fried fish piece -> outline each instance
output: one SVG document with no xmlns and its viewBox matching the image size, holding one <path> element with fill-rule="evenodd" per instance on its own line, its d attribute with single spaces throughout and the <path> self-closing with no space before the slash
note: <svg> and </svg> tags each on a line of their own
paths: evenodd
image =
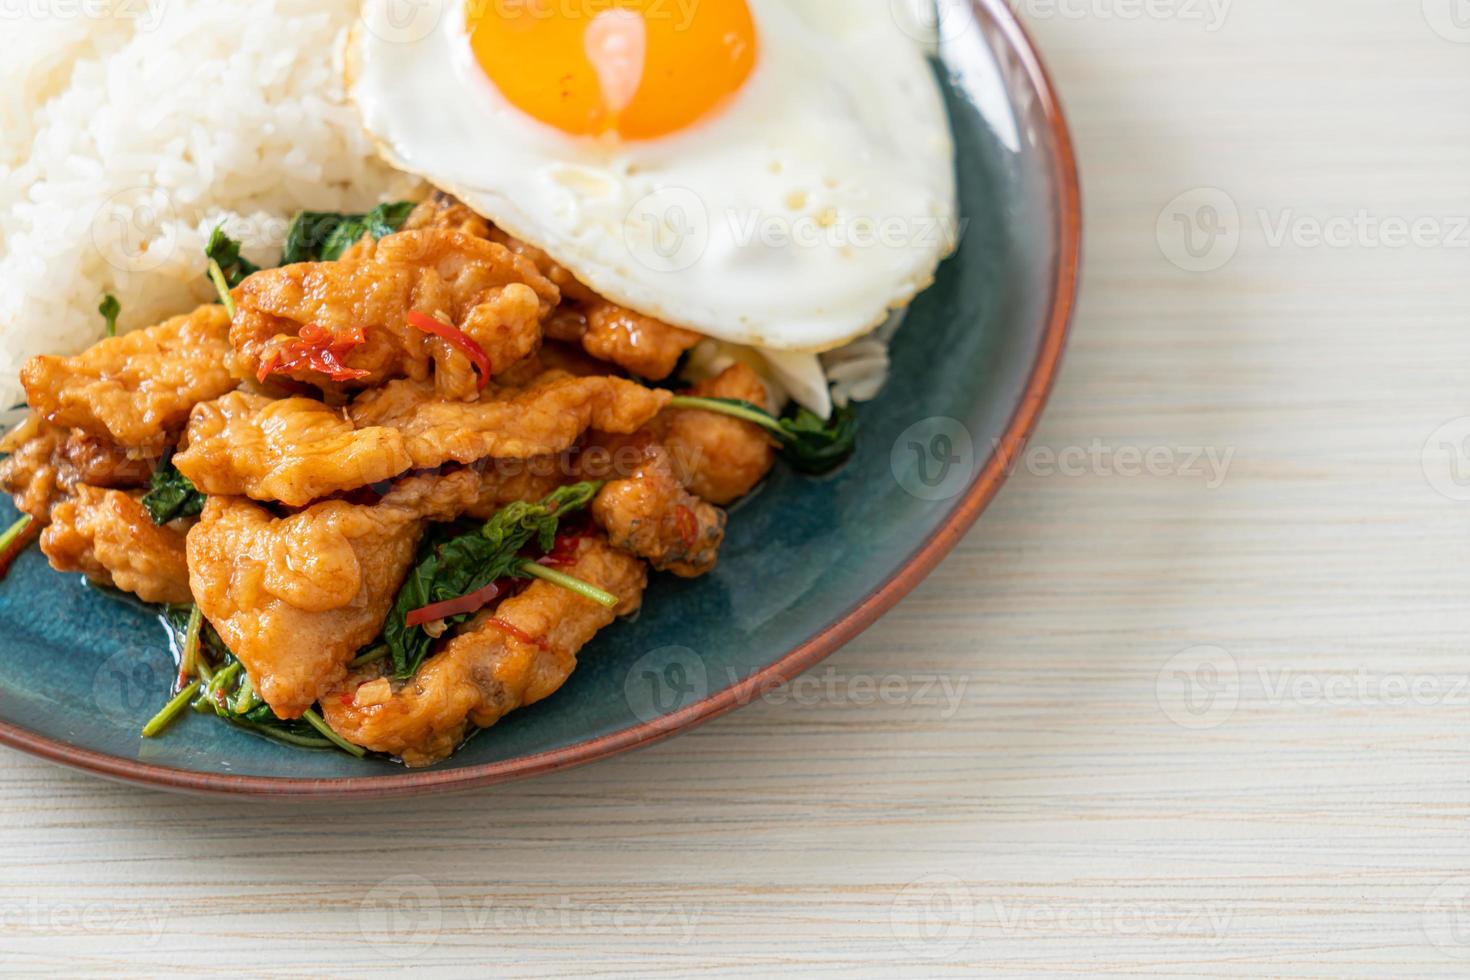
<svg viewBox="0 0 1470 980">
<path fill-rule="evenodd" d="M 668 405 L 671 392 L 647 388 L 627 380 L 608 376 L 576 377 L 550 370 L 525 387 L 493 390 L 474 402 L 447 401 L 436 398 L 432 387 L 422 382 L 398 381 L 364 394 L 348 408 L 350 416 L 357 427 L 384 426 L 400 431 L 416 468 L 428 468 L 448 462 L 470 463 L 485 458 L 522 459 L 559 453 L 571 447 L 589 428 L 612 433 L 630 433 L 638 430 Z"/>
<path fill-rule="evenodd" d="M 148 485 L 156 460 L 146 457 L 135 458 L 111 441 L 74 429 L 69 430 L 49 423 L 33 412 L 25 422 L 0 442 L 0 452 L 9 454 L 0 464 L 0 489 L 13 496 L 18 509 L 44 524 L 49 521 L 52 508 L 81 484 L 114 489 L 142 488 Z"/>
<path fill-rule="evenodd" d="M 452 195 L 435 188 L 429 196 L 414 208 L 400 230 L 450 230 L 481 238 L 491 238 L 491 224 Z M 509 244 L 503 240 L 500 244 Z"/>
<path fill-rule="evenodd" d="M 259 504 L 237 497 L 211 497 L 187 541 L 189 580 L 201 611 L 244 666 L 258 693 L 280 718 L 297 718 L 346 675 L 346 664 L 378 634 L 413 558 L 427 520 L 450 521 L 479 498 L 480 477 L 467 469 L 444 477 L 422 476 L 406 479 L 375 505 L 327 501 L 281 519 Z"/>
<path fill-rule="evenodd" d="M 448 757 L 467 735 L 471 725 L 488 728 L 513 710 L 548 697 L 563 685 L 576 665 L 577 654 L 604 626 L 638 609 L 647 580 L 642 563 L 598 537 L 583 538 L 568 573 L 616 595 L 620 604 L 611 610 L 557 586 L 538 581 L 491 612 L 481 613 L 424 664 L 414 679 L 398 683 L 385 676 L 383 664 L 360 669 L 322 702 L 323 714 L 333 729 L 350 742 L 402 758 L 410 766 L 425 766 Z"/>
<path fill-rule="evenodd" d="M 522 459 L 490 459 L 478 461 L 469 468 L 479 476 L 479 486 L 475 499 L 463 510 L 463 516 L 487 520 L 505 506 L 519 501 L 533 502 L 541 500 L 562 486 L 581 479 L 573 458 L 569 453 Z"/>
<path fill-rule="evenodd" d="M 395 378 L 427 379 L 431 364 L 437 368 L 442 396 L 460 397 L 472 394 L 478 387 L 468 357 L 447 341 L 409 325 L 407 314 L 414 311 L 453 324 L 482 348 L 497 373 L 533 353 L 540 341 L 540 322 L 561 299 L 558 290 L 530 261 L 495 243 L 460 231 L 430 228 L 398 232 L 354 249 L 353 260 L 296 264 L 254 273 L 233 291 L 237 311 L 229 334 L 241 368 L 262 380 L 274 373 L 333 393 L 370 387 Z"/>
<path fill-rule="evenodd" d="M 298 507 L 339 492 L 384 481 L 410 470 L 414 464 L 398 431 L 382 427 L 356 428 L 343 412 L 309 398 L 272 399 L 239 391 L 196 407 L 186 431 L 187 448 L 173 458 L 174 465 L 205 494 L 249 497 Z"/>
<path fill-rule="evenodd" d="M 594 357 L 611 362 L 636 376 L 655 381 L 664 380 L 673 372 L 683 354 L 704 339 L 699 334 L 638 313 L 604 300 L 599 300 L 585 307 L 587 329 L 580 339 L 584 349 Z"/>
<path fill-rule="evenodd" d="M 413 210 L 401 230 L 451 230 L 487 239 L 502 245 L 511 251 L 532 261 L 543 275 L 557 286 L 564 298 L 576 302 L 588 302 L 598 298 L 544 251 L 506 232 L 479 215 L 452 194 L 436 189 Z"/>
<path fill-rule="evenodd" d="M 27 420 L 9 434 L 0 445 L 0 451 L 9 454 L 0 464 L 0 489 L 13 497 L 15 505 L 20 511 L 41 522 L 49 521 L 52 508 L 66 496 L 75 481 L 62 471 L 59 454 L 68 430 L 46 422 L 41 416 L 32 413 Z"/>
<path fill-rule="evenodd" d="M 41 533 L 40 547 L 58 572 L 80 572 L 100 583 L 133 593 L 146 602 L 184 604 L 192 601 L 183 532 L 172 526 L 156 527 L 140 502 L 141 495 L 78 484 L 52 511 L 50 525 Z"/>
<path fill-rule="evenodd" d="M 724 507 L 748 494 L 770 471 L 777 457 L 774 440 L 757 425 L 717 413 L 693 409 L 671 409 L 660 414 L 651 427 L 666 448 L 681 482 L 700 498 Z M 695 396 L 743 400 L 770 411 L 766 387 L 750 367 L 737 363 L 717 376 L 695 385 L 688 393 Z"/>
<path fill-rule="evenodd" d="M 557 262 L 545 251 L 518 238 L 491 224 L 488 233 L 489 239 L 503 245 L 516 254 L 533 262 L 543 275 L 557 286 L 565 300 L 575 303 L 587 303 L 597 301 L 600 297 L 574 277 L 571 272 Z M 451 208 L 449 214 L 456 214 Z"/>
<path fill-rule="evenodd" d="M 549 337 L 581 343 L 590 355 L 612 363 L 634 375 L 651 380 L 665 380 L 674 369 L 682 354 L 703 339 L 699 334 L 635 312 L 603 299 L 543 250 L 529 244 L 486 221 L 452 195 L 437 190 L 411 213 L 403 228 L 450 230 L 488 239 L 533 262 L 542 275 L 556 285 L 564 301 L 545 324 Z"/>
<path fill-rule="evenodd" d="M 629 470 L 625 477 L 609 480 L 592 503 L 593 519 L 605 529 L 612 544 L 647 560 L 656 569 L 687 578 L 702 576 L 715 568 L 727 521 L 725 512 L 690 493 L 679 480 L 667 449 L 646 429 L 626 439 L 606 438 L 603 445 L 615 470 Z M 593 451 L 584 452 L 584 469 L 589 477 L 598 478 Z"/>
<path fill-rule="evenodd" d="M 443 401 L 429 382 L 397 381 L 365 394 L 344 412 L 307 398 L 273 400 L 240 391 L 197 408 L 187 431 L 188 448 L 175 457 L 174 464 L 204 492 L 303 506 L 315 500 L 374 484 L 410 471 L 487 461 L 502 470 L 511 461 L 553 458 L 571 448 L 590 426 L 616 432 L 632 432 L 655 416 L 672 395 L 611 377 L 577 378 L 550 371 L 525 388 L 492 388 L 479 402 Z"/>
<path fill-rule="evenodd" d="M 106 439 L 75 429 L 69 432 L 59 448 L 59 458 L 63 466 L 75 475 L 75 482 L 110 489 L 130 489 L 147 487 L 158 462 L 157 458 L 126 450 Z"/>
<path fill-rule="evenodd" d="M 104 340 L 75 357 L 38 356 L 25 363 L 20 374 L 31 408 L 56 425 L 78 428 L 127 449 L 158 456 L 183 425 L 196 404 L 221 396 L 238 385 L 227 367 L 229 319 L 222 306 L 208 305 L 153 327 Z"/>
</svg>

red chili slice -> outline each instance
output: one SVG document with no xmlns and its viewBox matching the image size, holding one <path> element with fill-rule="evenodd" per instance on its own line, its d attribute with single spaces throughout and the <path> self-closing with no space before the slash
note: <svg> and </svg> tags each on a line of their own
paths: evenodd
<svg viewBox="0 0 1470 980">
<path fill-rule="evenodd" d="M 565 568 L 575 564 L 578 550 L 582 541 L 592 536 L 592 532 L 589 526 L 574 530 L 570 530 L 558 536 L 552 549 L 544 557 L 539 560 L 539 564 L 554 568 Z"/>
<path fill-rule="evenodd" d="M 278 349 L 270 352 L 262 362 L 257 373 L 257 378 L 260 383 L 264 384 L 270 375 L 275 372 L 279 364 L 282 352 Z"/>
<path fill-rule="evenodd" d="M 330 380 L 338 382 L 367 378 L 371 371 L 346 367 L 342 360 L 349 353 L 366 342 L 365 328 L 359 325 L 343 333 L 334 333 L 314 323 L 308 323 L 301 328 L 297 338 L 288 341 L 270 353 L 263 361 L 257 374 L 258 379 L 262 384 L 272 373 L 283 373 L 303 368 L 326 375 Z"/>
<path fill-rule="evenodd" d="M 513 624 L 499 618 L 493 618 L 488 621 L 489 625 L 493 626 L 520 642 L 536 646 L 546 650 L 547 644 L 544 638 L 533 636 Z"/>
<path fill-rule="evenodd" d="M 428 605 L 409 612 L 405 618 L 405 625 L 411 628 L 453 616 L 476 612 L 501 595 L 503 587 L 500 582 L 493 582 L 483 588 L 454 599 Z"/>
<path fill-rule="evenodd" d="M 698 521 L 696 515 L 687 507 L 681 505 L 676 507 L 675 512 L 677 526 L 686 549 L 692 549 L 698 541 Z"/>
<path fill-rule="evenodd" d="M 438 337 L 444 340 L 469 358 L 479 375 L 479 387 L 482 391 L 488 385 L 492 372 L 491 361 L 481 346 L 472 338 L 454 326 L 416 311 L 409 311 L 406 315 L 407 322 L 416 329 Z"/>
</svg>

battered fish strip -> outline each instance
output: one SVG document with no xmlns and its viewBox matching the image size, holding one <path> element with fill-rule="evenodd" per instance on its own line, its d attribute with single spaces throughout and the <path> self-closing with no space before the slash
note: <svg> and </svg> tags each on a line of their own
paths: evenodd
<svg viewBox="0 0 1470 980">
<path fill-rule="evenodd" d="M 725 506 L 747 495 L 769 472 L 776 461 L 776 447 L 771 437 L 755 424 L 712 412 L 692 409 L 672 409 L 660 414 L 651 427 L 668 451 L 678 477 L 694 494 L 716 505 Z M 767 388 L 754 371 L 744 364 L 735 364 L 716 377 L 697 384 L 687 393 L 695 396 L 743 400 L 769 411 Z"/>
<path fill-rule="evenodd" d="M 229 318 L 221 306 L 210 305 L 150 328 L 103 340 L 76 357 L 38 356 L 25 363 L 20 375 L 32 409 L 57 426 L 74 427 L 144 455 L 159 456 L 186 421 L 195 404 L 221 396 L 238 385 L 227 367 Z"/>
<path fill-rule="evenodd" d="M 584 349 L 594 357 L 611 362 L 639 377 L 657 381 L 665 380 L 674 370 L 683 354 L 704 339 L 699 334 L 632 311 L 604 300 L 599 300 L 585 307 L 587 329 L 581 340 Z"/>
<path fill-rule="evenodd" d="M 356 428 L 341 412 L 309 398 L 272 399 L 239 391 L 195 408 L 186 433 L 187 449 L 174 456 L 173 464 L 205 494 L 246 497 L 300 507 L 327 496 L 390 479 L 414 467 L 399 431 L 381 427 Z"/>
<path fill-rule="evenodd" d="M 520 501 L 533 502 L 540 501 L 560 487 L 576 480 L 574 468 L 566 456 L 542 456 L 529 459 L 486 459 L 471 465 L 470 469 L 478 475 L 480 481 L 476 497 L 463 511 L 463 516 L 487 521 L 507 505 Z"/>
<path fill-rule="evenodd" d="M 47 423 L 39 416 L 32 413 L 25 423 L 9 434 L 0 445 L 0 451 L 10 454 L 0 464 L 0 489 L 13 497 L 15 505 L 20 511 L 41 522 L 49 521 L 52 507 L 66 496 L 75 481 L 66 479 L 59 466 L 58 451 L 65 437 L 65 430 Z"/>
<path fill-rule="evenodd" d="M 416 206 L 405 221 L 401 230 L 444 230 L 455 231 L 481 238 L 491 238 L 491 228 L 490 223 L 452 195 L 436 188 L 430 195 Z M 509 244 L 501 239 L 492 239 L 504 244 Z"/>
<path fill-rule="evenodd" d="M 11 454 L 0 463 L 0 490 L 13 496 L 18 509 L 44 524 L 50 521 L 52 508 L 83 484 L 106 488 L 125 489 L 147 487 L 155 462 L 152 458 L 134 458 L 110 441 L 74 429 L 68 430 L 51 424 L 33 412 L 27 420 L 0 443 L 0 452 Z"/>
<path fill-rule="evenodd" d="M 404 228 L 446 229 L 489 239 L 532 261 L 541 273 L 559 288 L 564 302 L 546 325 L 548 336 L 582 344 L 589 355 L 610 362 L 637 376 L 651 380 L 663 380 L 671 374 L 683 354 L 703 338 L 698 334 L 637 313 L 605 300 L 584 285 L 545 252 L 495 227 L 452 196 L 437 190 L 413 211 Z"/>
<path fill-rule="evenodd" d="M 467 735 L 471 726 L 490 727 L 512 710 L 546 698 L 562 686 L 575 667 L 577 653 L 600 629 L 638 609 L 647 580 L 642 563 L 597 537 L 580 541 L 574 563 L 564 571 L 616 595 L 620 604 L 610 610 L 555 585 L 538 581 L 491 612 L 482 613 L 428 661 L 412 680 L 396 683 L 384 676 L 381 664 L 359 670 L 322 702 L 323 715 L 332 728 L 350 742 L 402 758 L 409 766 L 426 766 L 448 757 Z"/>
<path fill-rule="evenodd" d="M 503 245 L 515 253 L 533 262 L 543 275 L 555 284 L 561 292 L 564 299 L 573 303 L 585 303 L 597 301 L 600 297 L 574 277 L 571 272 L 557 262 L 543 250 L 509 234 L 500 228 L 490 225 L 487 233 L 488 239 Z M 451 206 L 441 220 L 453 220 L 461 213 Z"/>
<path fill-rule="evenodd" d="M 602 443 L 613 466 L 620 471 L 631 465 L 631 471 L 625 477 L 608 481 L 591 506 L 594 520 L 605 529 L 612 544 L 649 561 L 653 568 L 687 578 L 703 576 L 716 566 L 727 520 L 725 512 L 689 493 L 676 474 L 668 451 L 647 429 L 625 439 L 608 438 Z M 597 453 L 584 451 L 584 470 L 590 478 L 600 478 L 596 465 Z"/>
<path fill-rule="evenodd" d="M 445 476 L 425 475 L 402 480 L 378 503 L 367 505 L 329 500 L 282 519 L 265 508 L 239 497 L 210 497 L 200 521 L 188 535 L 189 580 L 200 609 L 242 663 L 260 695 L 280 718 L 297 718 L 345 675 L 345 665 L 379 633 L 428 523 L 451 521 L 465 514 L 486 517 L 513 501 L 539 499 L 564 480 L 530 461 L 513 461 L 500 468 L 466 469 Z"/>
<path fill-rule="evenodd" d="M 615 377 L 573 377 L 560 372 L 549 372 L 524 389 L 502 389 L 474 403 L 437 400 L 431 386 L 403 380 L 364 394 L 348 410 L 357 427 L 386 426 L 401 432 L 415 467 L 426 468 L 452 461 L 466 464 L 483 458 L 522 459 L 559 453 L 571 447 L 589 428 L 612 433 L 632 433 L 647 423 L 667 405 L 673 394 Z"/>
<path fill-rule="evenodd" d="M 406 316 L 411 310 L 452 324 L 484 350 L 497 374 L 533 352 L 541 340 L 540 322 L 561 299 L 556 286 L 538 272 L 534 263 L 491 241 L 458 231 L 425 229 L 390 234 L 371 246 L 366 241 L 352 251 L 363 260 L 296 264 L 254 273 L 232 292 L 237 309 L 230 335 L 241 369 L 262 379 L 274 373 L 333 392 L 371 387 L 393 378 L 427 379 L 432 363 L 442 397 L 466 397 L 478 386 L 468 357 L 445 340 L 411 326 Z M 333 370 L 327 362 L 293 355 L 314 343 L 300 336 L 309 324 L 318 349 L 331 344 Z"/>
<path fill-rule="evenodd" d="M 672 396 L 612 377 L 576 378 L 552 371 L 525 389 L 494 388 L 478 402 L 440 401 L 431 384 L 400 381 L 366 394 L 345 412 L 306 398 L 274 400 L 239 391 L 197 408 L 187 431 L 187 449 L 174 457 L 175 466 L 206 494 L 244 497 L 296 506 L 387 480 L 409 471 L 434 469 L 449 463 L 469 464 L 493 459 L 501 470 L 504 462 L 554 456 L 571 448 L 590 426 L 613 432 L 631 432 L 650 421 Z"/>
<path fill-rule="evenodd" d="M 199 523 L 189 532 L 187 544 L 189 579 L 196 602 L 229 648 L 240 659 L 260 696 L 280 718 L 297 718 L 346 675 L 346 665 L 360 648 L 376 637 L 410 566 L 427 521 L 451 521 L 480 498 L 480 476 L 467 469 L 444 477 L 424 476 L 407 479 L 371 507 L 329 500 L 285 518 L 277 518 L 266 508 L 238 497 L 210 497 Z"/>
<path fill-rule="evenodd" d="M 82 485 L 73 489 L 71 495 L 53 508 L 52 522 L 41 535 L 40 547 L 58 572 L 80 572 L 99 583 L 133 593 L 145 602 L 181 604 L 191 602 L 184 533 L 169 526 L 157 527 L 139 501 L 140 495 Z"/>
</svg>

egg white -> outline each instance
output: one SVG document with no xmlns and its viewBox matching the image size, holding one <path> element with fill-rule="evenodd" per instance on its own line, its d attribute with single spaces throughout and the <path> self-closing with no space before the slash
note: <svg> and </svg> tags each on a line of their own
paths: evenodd
<svg viewBox="0 0 1470 980">
<path fill-rule="evenodd" d="M 895 20 L 889 0 L 749 0 L 759 35 L 760 55 L 745 87 L 711 117 L 676 135 L 646 142 L 572 137 L 533 120 L 508 103 L 475 62 L 464 28 L 463 0 L 454 0 L 433 29 L 413 38 L 359 31 L 350 91 L 388 161 L 451 192 L 507 231 L 545 250 L 588 286 L 619 304 L 726 341 L 789 352 L 816 352 L 834 348 L 871 330 L 931 283 L 937 266 L 956 244 L 957 215 L 953 144 L 939 86 L 921 44 Z M 392 0 L 367 0 L 369 9 Z"/>
</svg>

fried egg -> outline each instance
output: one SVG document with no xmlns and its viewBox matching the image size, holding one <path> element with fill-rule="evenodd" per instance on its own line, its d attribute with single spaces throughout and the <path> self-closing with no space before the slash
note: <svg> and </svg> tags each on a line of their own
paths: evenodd
<svg viewBox="0 0 1470 980">
<path fill-rule="evenodd" d="M 958 238 L 954 151 L 942 95 L 921 41 L 905 31 L 886 0 L 450 0 L 431 21 L 394 21 L 395 0 L 368 0 L 351 61 L 351 93 L 387 160 L 452 193 L 500 227 L 549 253 L 588 286 L 619 304 L 727 342 L 806 354 L 832 349 L 871 330 L 927 286 Z M 810 374 L 815 357 L 785 359 Z"/>
</svg>

